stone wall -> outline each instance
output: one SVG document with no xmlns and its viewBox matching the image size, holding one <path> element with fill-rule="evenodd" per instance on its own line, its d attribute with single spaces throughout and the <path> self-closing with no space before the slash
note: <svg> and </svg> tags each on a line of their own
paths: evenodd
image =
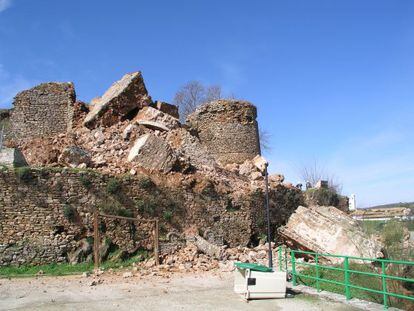
<svg viewBox="0 0 414 311">
<path fill-rule="evenodd" d="M 253 159 L 256 155 L 260 154 L 260 149 L 258 129 L 258 125 L 256 120 L 257 114 L 256 107 L 250 103 L 245 101 L 227 100 L 217 100 L 201 106 L 192 114 L 188 118 L 188 123 L 191 128 L 198 133 L 201 142 L 221 164 L 238 163 L 242 163 L 248 159 Z"/>
<path fill-rule="evenodd" d="M 41 84 L 31 89 L 23 91 L 17 94 L 14 100 L 14 108 L 12 111 L 10 119 L 10 131 L 7 138 L 21 140 L 25 140 L 37 137 L 42 137 L 61 133 L 65 133 L 72 128 L 73 108 L 76 98 L 74 87 L 72 83 L 58 83 L 53 82 Z"/>
<path fill-rule="evenodd" d="M 127 214 L 141 220 L 159 218 L 161 237 L 171 231 L 181 232 L 186 226 L 193 224 L 202 230 L 211 227 L 224 236 L 230 244 L 248 243 L 250 235 L 250 221 L 245 207 L 236 213 L 226 212 L 226 200 L 222 198 L 212 200 L 201 194 L 196 194 L 180 189 L 165 189 L 144 181 L 140 177 L 116 178 L 91 172 L 79 172 L 66 169 L 31 169 L 27 168 L 13 169 L 2 168 L 0 175 L 0 265 L 13 264 L 38 264 L 67 261 L 68 254 L 76 250 L 81 240 L 93 235 L 92 218 L 92 210 L 97 207 L 102 213 Z M 128 251 L 136 247 L 131 231 L 126 230 L 113 233 L 117 226 L 106 225 L 108 237 L 120 247 Z M 145 242 L 145 247 L 151 247 L 147 237 L 139 236 L 139 231 L 135 230 L 135 237 Z M 68 218 L 68 210 L 72 210 L 72 219 Z M 167 211 L 171 212 L 171 217 L 167 216 Z"/>
<path fill-rule="evenodd" d="M 76 250 L 84 239 L 93 236 L 92 211 L 97 207 L 102 213 L 133 216 L 138 220 L 133 227 L 129 221 L 117 221 L 105 224 L 105 235 L 121 249 L 130 252 L 138 247 L 151 248 L 152 244 L 148 232 L 152 227 L 144 226 L 145 220 L 157 218 L 160 220 L 160 238 L 165 237 L 170 232 L 181 232 L 190 227 L 196 227 L 201 235 L 214 233 L 215 237 L 230 246 L 247 245 L 265 232 L 263 192 L 257 191 L 236 197 L 228 193 L 220 193 L 211 185 L 199 189 L 171 186 L 156 185 L 147 176 L 114 176 L 99 174 L 95 172 L 52 168 L 32 169 L 26 168 L 12 169 L 0 168 L 0 265 L 17 264 L 41 264 L 53 262 L 65 262 Z M 285 222 L 298 205 L 298 201 L 289 196 L 297 195 L 297 191 L 282 187 L 271 191 L 272 232 L 276 232 L 276 227 Z"/>
</svg>

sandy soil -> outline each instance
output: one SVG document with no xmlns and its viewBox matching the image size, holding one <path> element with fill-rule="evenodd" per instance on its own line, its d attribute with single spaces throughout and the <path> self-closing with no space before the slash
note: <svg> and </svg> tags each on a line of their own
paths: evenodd
<svg viewBox="0 0 414 311">
<path fill-rule="evenodd" d="M 120 275 L 103 275 L 96 277 L 69 276 L 65 277 L 46 277 L 11 279 L 0 279 L 0 310 L 97 310 L 221 310 L 283 310 L 296 311 L 327 310 L 332 311 L 353 310 L 350 306 L 318 299 L 310 296 L 298 295 L 293 298 L 270 300 L 258 300 L 247 303 L 232 291 L 233 279 L 231 272 L 218 274 L 206 273 L 200 275 L 176 274 L 169 279 L 156 276 L 141 278 L 136 277 L 124 278 Z M 93 281 L 99 284 L 91 286 Z"/>
</svg>

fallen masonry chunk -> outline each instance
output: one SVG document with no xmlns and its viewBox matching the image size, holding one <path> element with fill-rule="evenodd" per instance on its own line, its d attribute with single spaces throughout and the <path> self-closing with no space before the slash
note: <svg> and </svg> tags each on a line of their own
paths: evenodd
<svg viewBox="0 0 414 311">
<path fill-rule="evenodd" d="M 177 156 L 171 148 L 163 139 L 156 136 L 154 134 L 148 133 L 138 138 L 135 142 L 133 147 L 132 147 L 128 156 L 128 161 L 133 162 L 137 164 L 142 167 L 151 171 L 160 171 L 166 173 L 170 172 L 174 167 L 177 162 Z"/>
<path fill-rule="evenodd" d="M 179 119 L 179 115 L 178 106 L 170 104 L 160 101 L 156 101 L 155 105 L 156 109 L 157 109 L 172 116 L 177 119 Z"/>
<path fill-rule="evenodd" d="M 59 157 L 58 161 L 61 163 L 71 167 L 77 167 L 82 164 L 89 165 L 91 161 L 91 158 L 88 152 L 81 148 L 76 146 L 71 146 L 66 148 L 65 148 L 62 153 Z"/>
<path fill-rule="evenodd" d="M 377 258 L 383 257 L 382 250 L 383 246 L 379 241 L 369 238 L 356 221 L 343 212 L 334 207 L 320 206 L 305 207 L 299 206 L 286 225 L 278 230 L 280 234 L 289 246 L 293 248 L 327 254 L 332 254 L 345 255 L 357 257 Z M 321 256 L 320 259 L 336 264 L 341 263 L 343 259 L 326 256 Z"/>
<path fill-rule="evenodd" d="M 284 175 L 280 174 L 271 174 L 273 175 L 269 175 L 269 183 L 279 184 L 284 182 L 284 178 L 285 180 Z"/>
<path fill-rule="evenodd" d="M 223 248 L 219 246 L 213 244 L 198 235 L 197 235 L 193 237 L 194 244 L 196 245 L 197 249 L 206 254 L 212 257 L 217 259 L 221 259 L 223 256 Z"/>
<path fill-rule="evenodd" d="M 259 155 L 258 155 L 254 157 L 252 161 L 253 165 L 262 172 L 264 172 L 266 167 L 268 163 L 266 159 L 263 157 Z"/>
<path fill-rule="evenodd" d="M 140 110 L 138 114 L 135 118 L 134 121 L 141 125 L 147 126 L 147 127 L 159 130 L 167 131 L 179 127 L 180 124 L 178 119 L 175 118 L 168 114 L 164 113 L 161 111 L 151 107 L 145 107 Z"/>
<path fill-rule="evenodd" d="M 173 149 L 182 154 L 186 157 L 188 157 L 191 164 L 198 169 L 205 167 L 213 168 L 217 166 L 215 159 L 211 156 L 206 148 L 202 146 L 199 140 L 196 136 L 191 135 L 190 132 L 183 128 L 178 128 L 169 132 L 167 138 L 168 143 L 172 146 Z"/>
<path fill-rule="evenodd" d="M 152 101 L 146 89 L 141 72 L 134 72 L 123 76 L 122 79 L 114 83 L 105 93 L 102 97 L 93 100 L 91 109 L 84 121 L 85 126 L 92 129 L 98 126 L 110 126 L 122 120 L 135 111 L 149 105 Z"/>
<path fill-rule="evenodd" d="M 129 124 L 123 131 L 122 133 L 122 137 L 124 140 L 128 140 L 130 137 L 133 131 L 138 129 L 138 126 L 134 124 Z"/>
</svg>

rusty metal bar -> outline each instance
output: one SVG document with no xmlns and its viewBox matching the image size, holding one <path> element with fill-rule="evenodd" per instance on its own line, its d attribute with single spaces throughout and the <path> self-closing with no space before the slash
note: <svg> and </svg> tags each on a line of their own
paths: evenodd
<svg viewBox="0 0 414 311">
<path fill-rule="evenodd" d="M 138 219 L 130 217 L 118 216 L 114 215 L 100 214 L 99 215 L 100 217 L 104 217 L 123 220 L 140 221 Z"/>
<path fill-rule="evenodd" d="M 99 214 L 97 210 L 95 210 L 94 213 L 94 258 L 94 263 L 95 269 L 98 269 L 100 264 L 100 256 L 99 247 L 100 243 L 99 224 Z"/>
<path fill-rule="evenodd" d="M 157 218 L 155 221 L 154 219 L 154 253 L 155 261 L 156 265 L 159 265 L 160 261 L 159 263 L 159 222 Z"/>
</svg>

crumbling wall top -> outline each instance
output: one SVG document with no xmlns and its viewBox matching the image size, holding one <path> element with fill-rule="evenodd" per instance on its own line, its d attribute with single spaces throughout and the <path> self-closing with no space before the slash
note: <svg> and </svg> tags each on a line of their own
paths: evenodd
<svg viewBox="0 0 414 311">
<path fill-rule="evenodd" d="M 231 163 L 242 163 L 246 160 L 252 159 L 260 153 L 258 126 L 256 119 L 257 115 L 257 110 L 255 106 L 247 101 L 233 100 L 217 100 L 201 106 L 192 114 L 187 119 L 187 123 L 191 129 L 195 131 L 198 135 L 202 144 L 206 146 L 212 156 L 223 165 Z"/>
<path fill-rule="evenodd" d="M 73 83 L 53 82 L 43 83 L 28 90 L 24 90 L 16 95 L 13 103 L 14 107 L 10 117 L 11 137 L 15 139 L 27 139 L 57 134 L 66 132 L 72 128 L 73 106 L 76 100 L 76 96 Z"/>
</svg>

